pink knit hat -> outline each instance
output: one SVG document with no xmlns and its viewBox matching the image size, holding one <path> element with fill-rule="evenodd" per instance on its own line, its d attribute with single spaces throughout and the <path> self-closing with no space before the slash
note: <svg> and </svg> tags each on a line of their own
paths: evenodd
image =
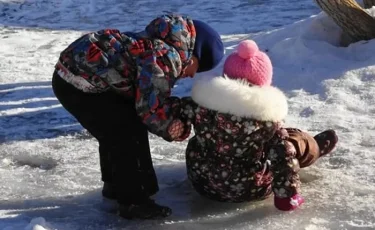
<svg viewBox="0 0 375 230">
<path fill-rule="evenodd" d="M 239 43 L 237 50 L 228 56 L 224 64 L 224 73 L 228 78 L 235 79 L 245 79 L 250 83 L 254 85 L 263 86 L 267 86 L 271 85 L 273 72 L 272 64 L 268 56 L 264 52 L 260 51 L 256 43 L 252 40 L 246 40 Z"/>
</svg>

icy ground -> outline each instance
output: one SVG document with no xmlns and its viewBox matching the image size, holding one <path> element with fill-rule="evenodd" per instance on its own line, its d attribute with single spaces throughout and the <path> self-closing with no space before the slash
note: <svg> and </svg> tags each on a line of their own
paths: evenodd
<svg viewBox="0 0 375 230">
<path fill-rule="evenodd" d="M 326 15 L 308 16 L 319 12 L 312 1 L 271 0 L 191 1 L 157 1 L 157 6 L 150 1 L 64 0 L 0 1 L 0 230 L 35 230 L 52 229 L 65 230 L 96 229 L 100 230 L 131 229 L 302 229 L 310 230 L 339 229 L 375 229 L 375 122 L 375 41 L 359 42 L 344 49 L 337 46 L 341 32 Z M 167 143 L 151 135 L 152 152 L 161 190 L 156 197 L 160 202 L 172 206 L 174 214 L 165 220 L 145 221 L 127 221 L 115 216 L 111 204 L 102 201 L 100 193 L 101 184 L 96 143 L 58 103 L 51 90 L 50 79 L 59 52 L 85 31 L 109 26 L 125 30 L 141 29 L 158 13 L 155 8 L 161 11 L 178 11 L 209 22 L 222 34 L 228 55 L 240 40 L 250 38 L 255 39 L 263 50 L 267 50 L 274 65 L 274 84 L 284 90 L 289 97 L 290 113 L 287 124 L 315 134 L 327 128 L 337 129 L 340 142 L 335 153 L 321 160 L 314 166 L 302 172 L 303 192 L 306 202 L 300 210 L 289 213 L 279 212 L 273 207 L 272 200 L 250 204 L 226 204 L 209 201 L 198 196 L 190 187 L 186 179 L 184 160 L 184 149 L 187 143 Z M 175 89 L 177 95 L 188 95 L 192 79 L 181 82 Z M 220 66 L 212 72 L 221 73 Z M 278 30 L 267 31 L 282 26 Z"/>
</svg>

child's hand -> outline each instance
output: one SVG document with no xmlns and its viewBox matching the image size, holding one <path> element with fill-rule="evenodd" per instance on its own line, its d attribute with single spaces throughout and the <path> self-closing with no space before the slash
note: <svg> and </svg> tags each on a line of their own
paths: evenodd
<svg viewBox="0 0 375 230">
<path fill-rule="evenodd" d="M 303 204 L 304 203 L 304 199 L 298 194 L 295 195 L 291 197 L 282 198 L 275 196 L 274 199 L 274 204 L 276 208 L 282 211 L 291 211 L 297 208 Z"/>
<path fill-rule="evenodd" d="M 183 141 L 189 137 L 191 130 L 191 125 L 187 126 L 185 126 L 184 131 L 182 135 L 176 139 L 174 140 L 177 141 Z"/>
<path fill-rule="evenodd" d="M 191 127 L 186 125 L 180 120 L 174 120 L 171 124 L 168 129 L 168 132 L 173 140 L 176 141 L 182 141 L 184 140 L 190 135 Z"/>
<path fill-rule="evenodd" d="M 172 139 L 174 140 L 181 136 L 184 132 L 184 125 L 182 121 L 180 120 L 173 120 L 168 129 L 168 132 Z"/>
</svg>

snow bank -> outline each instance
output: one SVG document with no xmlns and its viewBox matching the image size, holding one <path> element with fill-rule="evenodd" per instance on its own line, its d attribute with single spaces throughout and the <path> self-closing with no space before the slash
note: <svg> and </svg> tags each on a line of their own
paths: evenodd
<svg viewBox="0 0 375 230">
<path fill-rule="evenodd" d="M 272 60 L 275 70 L 274 83 L 285 90 L 297 90 L 302 89 L 307 92 L 312 93 L 322 93 L 324 80 L 331 79 L 338 79 L 345 73 L 374 65 L 374 50 L 375 52 L 374 40 L 368 41 L 363 41 L 353 44 L 348 47 L 339 47 L 340 38 L 342 31 L 333 21 L 323 13 L 305 20 L 294 24 L 279 30 L 256 36 L 254 38 L 263 49 L 267 50 Z"/>
</svg>

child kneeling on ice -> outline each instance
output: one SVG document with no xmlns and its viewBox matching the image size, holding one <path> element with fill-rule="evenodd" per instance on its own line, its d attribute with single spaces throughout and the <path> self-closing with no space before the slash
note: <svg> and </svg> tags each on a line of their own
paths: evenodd
<svg viewBox="0 0 375 230">
<path fill-rule="evenodd" d="M 274 192 L 274 205 L 281 210 L 292 210 L 301 205 L 304 201 L 300 194 L 300 181 L 298 173 L 299 169 L 313 164 L 318 158 L 332 152 L 338 140 L 334 130 L 327 130 L 313 137 L 299 129 L 283 128 L 282 123 L 288 112 L 287 98 L 279 89 L 271 86 L 272 74 L 272 63 L 266 54 L 260 51 L 254 41 L 248 40 L 240 43 L 237 50 L 226 59 L 224 66 L 224 76 L 203 78 L 196 81 L 192 89 L 192 98 L 184 98 L 185 104 L 182 114 L 194 126 L 195 134 L 189 141 L 186 153 L 187 174 L 195 189 L 201 194 L 217 201 L 234 202 L 254 201 L 264 199 Z"/>
</svg>

